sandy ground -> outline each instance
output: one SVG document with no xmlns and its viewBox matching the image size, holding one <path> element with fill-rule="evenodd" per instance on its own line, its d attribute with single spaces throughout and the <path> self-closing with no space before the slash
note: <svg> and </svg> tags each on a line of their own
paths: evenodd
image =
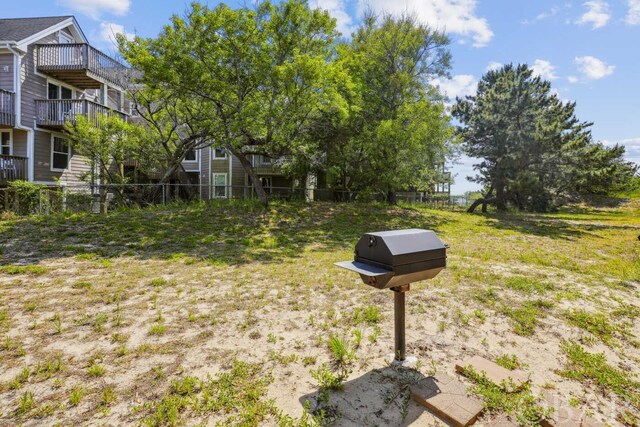
<svg viewBox="0 0 640 427">
<path fill-rule="evenodd" d="M 408 385 L 437 370 L 471 384 L 453 371 L 456 361 L 475 354 L 494 360 L 502 354 L 515 354 L 531 377 L 534 395 L 551 388 L 566 399 L 575 399 L 581 409 L 600 421 L 620 426 L 616 418 L 626 404 L 615 396 L 557 375 L 566 360 L 559 347 L 566 338 L 588 343 L 589 352 L 604 352 L 609 364 L 637 373 L 640 365 L 640 350 L 623 339 L 610 346 L 593 339 L 585 341 L 586 332 L 565 322 L 558 313 L 573 307 L 596 310 L 621 298 L 632 306 L 640 307 L 639 282 L 627 282 L 624 288 L 614 288 L 604 281 L 598 285 L 584 275 L 556 268 L 492 262 L 484 273 L 503 276 L 527 274 L 541 275 L 555 284 L 554 292 L 577 292 L 577 298 L 559 299 L 550 314 L 540 318 L 534 334 L 526 337 L 514 333 L 513 321 L 497 308 L 491 308 L 474 297 L 481 289 L 478 280 L 459 275 L 473 263 L 451 250 L 448 268 L 435 280 L 413 285 L 407 296 L 407 353 L 420 359 L 417 371 L 401 371 L 389 366 L 387 358 L 393 347 L 393 293 L 367 287 L 356 277 L 333 266 L 333 262 L 349 258 L 349 251 L 319 251 L 311 246 L 294 258 L 277 263 L 253 262 L 235 266 L 130 257 L 102 260 L 50 256 L 38 263 L 45 271 L 35 274 L 0 274 L 1 309 L 7 317 L 0 325 L 0 338 L 11 343 L 0 350 L 0 425 L 137 425 L 153 412 L 153 404 L 167 392 L 171 379 L 194 376 L 202 379 L 229 371 L 234 359 L 259 364 L 263 376 L 271 378 L 265 397 L 282 413 L 298 419 L 306 406 L 313 414 L 323 410 L 327 419 L 340 426 L 437 426 L 445 424 L 408 398 Z M 349 341 L 356 355 L 343 390 L 330 392 L 324 401 L 310 372 L 332 361 L 326 342 L 333 333 Z M 187 410 L 180 413 L 181 423 L 213 425 L 228 418 L 224 412 L 199 413 Z M 355 308 L 379 307 L 378 322 L 354 321 Z M 25 415 L 17 412 L 25 392 L 33 392 L 35 404 Z M 517 301 L 524 297 L 511 289 L 498 289 L 503 301 Z M 71 392 L 80 385 L 87 393 L 76 406 L 70 405 Z M 26 366 L 32 373 L 19 387 L 10 385 Z M 101 392 L 112 386 L 116 398 L 107 404 L 101 403 Z M 87 370 L 93 363 L 105 367 L 103 376 L 92 376 Z M 485 413 L 478 424 L 489 426 L 499 414 Z M 60 369 L 44 369 L 47 360 L 60 359 Z M 277 417 L 269 414 L 260 425 L 277 425 Z M 640 323 L 632 321 L 631 334 L 640 337 Z M 151 332 L 155 324 L 166 328 L 159 335 Z M 355 349 L 355 330 L 361 331 L 362 339 Z M 483 312 L 483 319 L 473 315 L 475 309 Z"/>
</svg>

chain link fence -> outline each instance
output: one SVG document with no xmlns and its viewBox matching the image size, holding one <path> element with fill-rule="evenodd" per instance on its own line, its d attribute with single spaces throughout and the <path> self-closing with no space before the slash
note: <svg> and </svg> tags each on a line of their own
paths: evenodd
<svg viewBox="0 0 640 427">
<path fill-rule="evenodd" d="M 252 186 L 208 186 L 185 184 L 122 184 L 91 186 L 87 185 L 31 186 L 21 188 L 0 188 L 0 212 L 12 212 L 19 215 L 40 214 L 49 214 L 63 212 L 106 212 L 126 208 L 135 208 L 201 201 L 239 199 L 244 200 L 259 199 Z M 330 189 L 281 187 L 266 187 L 265 191 L 270 201 L 280 201 L 366 202 L 384 202 L 384 195 L 371 192 L 359 192 Z M 399 192 L 396 197 L 399 204 L 423 205 L 431 208 L 453 210 L 465 210 L 472 201 L 464 196 L 430 195 L 419 192 Z"/>
</svg>

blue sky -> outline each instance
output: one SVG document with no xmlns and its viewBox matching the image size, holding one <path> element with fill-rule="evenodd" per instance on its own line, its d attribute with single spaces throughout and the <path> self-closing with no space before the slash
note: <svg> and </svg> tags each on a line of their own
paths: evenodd
<svg viewBox="0 0 640 427">
<path fill-rule="evenodd" d="M 450 96 L 473 94 L 477 81 L 489 67 L 507 63 L 528 63 L 545 78 L 550 80 L 561 99 L 576 101 L 578 119 L 593 122 L 593 137 L 608 144 L 623 143 L 627 148 L 627 158 L 640 164 L 640 0 L 538 1 L 514 0 L 310 0 L 311 5 L 328 9 L 338 21 L 338 27 L 347 35 L 359 22 L 359 16 L 366 7 L 379 11 L 401 12 L 407 10 L 416 13 L 419 19 L 447 32 L 452 39 L 451 50 L 453 56 L 452 79 L 435 82 Z M 156 35 L 174 13 L 183 14 L 190 2 L 163 0 L 22 0 L 3 3 L 1 17 L 17 17 L 74 14 L 91 43 L 109 53 L 115 52 L 109 39 L 113 31 L 150 37 Z M 470 159 L 463 158 L 452 168 L 457 177 L 452 192 L 459 194 L 476 187 L 466 181 L 465 176 L 473 173 Z M 232 7 L 251 2 L 227 1 Z M 213 7 L 218 1 L 204 1 Z"/>
</svg>

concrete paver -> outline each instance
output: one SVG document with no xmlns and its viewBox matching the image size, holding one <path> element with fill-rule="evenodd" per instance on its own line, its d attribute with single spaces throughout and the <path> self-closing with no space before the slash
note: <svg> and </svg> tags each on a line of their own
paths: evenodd
<svg viewBox="0 0 640 427">
<path fill-rule="evenodd" d="M 438 374 L 424 379 L 409 388 L 413 399 L 426 407 L 432 412 L 451 423 L 457 427 L 465 427 L 474 423 L 481 412 L 483 408 L 481 402 L 467 394 L 466 386 L 458 380 L 443 374 Z"/>
<path fill-rule="evenodd" d="M 508 390 L 511 384 L 517 389 L 529 381 L 529 377 L 524 371 L 518 370 L 509 370 L 487 359 L 477 356 L 472 356 L 456 364 L 456 371 L 462 373 L 466 367 L 471 366 L 476 372 L 480 373 L 484 372 L 489 380 L 498 385 L 505 385 Z"/>
</svg>

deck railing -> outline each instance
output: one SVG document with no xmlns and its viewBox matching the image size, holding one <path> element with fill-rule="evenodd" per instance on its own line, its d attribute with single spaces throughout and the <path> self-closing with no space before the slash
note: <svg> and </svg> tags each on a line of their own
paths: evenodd
<svg viewBox="0 0 640 427">
<path fill-rule="evenodd" d="M 27 158 L 18 156 L 0 155 L 0 184 L 5 184 L 10 181 L 19 180 L 27 180 Z"/>
<path fill-rule="evenodd" d="M 122 120 L 126 120 L 127 116 L 126 114 L 109 108 L 105 106 L 89 100 L 83 99 L 72 99 L 68 100 L 36 100 L 36 125 L 44 127 L 63 127 L 67 121 L 75 122 L 76 117 L 81 115 L 85 116 L 97 126 L 99 125 L 98 115 L 118 115 Z"/>
<path fill-rule="evenodd" d="M 14 100 L 15 96 L 13 92 L 1 89 L 0 90 L 0 125 L 5 126 L 13 127 L 15 123 L 15 119 Z"/>
<path fill-rule="evenodd" d="M 37 45 L 37 66 L 39 70 L 46 71 L 61 71 L 86 70 L 101 78 L 122 88 L 126 86 L 126 80 L 129 69 L 119 62 L 87 44 L 81 43 L 76 43 L 72 44 L 41 44 Z"/>
<path fill-rule="evenodd" d="M 283 156 L 279 158 L 275 159 L 260 155 L 252 155 L 252 164 L 257 174 L 277 174 L 281 173 L 281 169 L 284 164 L 292 160 L 291 156 Z"/>
</svg>

